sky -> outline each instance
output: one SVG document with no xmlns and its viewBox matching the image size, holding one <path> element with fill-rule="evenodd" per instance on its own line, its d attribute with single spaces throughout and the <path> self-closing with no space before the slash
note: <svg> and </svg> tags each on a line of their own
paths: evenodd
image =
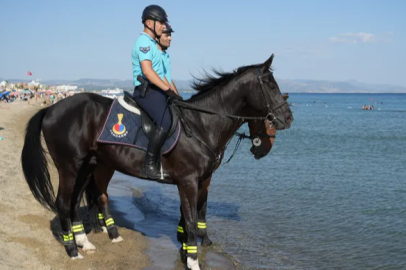
<svg viewBox="0 0 406 270">
<path fill-rule="evenodd" d="M 24 79 L 39 78 L 43 80 L 58 79 L 74 80 L 82 78 L 132 80 L 131 54 L 133 46 L 143 29 L 141 18 L 142 11 L 149 4 L 159 4 L 166 10 L 170 23 L 175 31 L 172 36 L 172 44 L 168 51 L 172 64 L 172 78 L 180 80 L 188 80 L 211 68 L 230 71 L 241 66 L 264 62 L 271 54 L 275 54 L 273 65 L 275 78 L 288 79 L 327 80 L 339 81 L 354 80 L 369 83 L 379 83 L 406 86 L 406 1 L 396 0 L 327 0 L 289 0 L 211 1 L 169 1 L 117 0 L 113 1 L 95 0 L 80 1 L 74 0 L 0 0 L 0 77 L 6 79 Z M 33 76 L 29 77 L 26 71 L 31 71 Z"/>
</svg>

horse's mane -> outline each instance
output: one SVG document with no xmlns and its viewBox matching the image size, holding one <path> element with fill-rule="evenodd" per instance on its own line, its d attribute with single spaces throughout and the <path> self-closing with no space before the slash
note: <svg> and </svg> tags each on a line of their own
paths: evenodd
<svg viewBox="0 0 406 270">
<path fill-rule="evenodd" d="M 193 97 L 199 96 L 205 93 L 218 86 L 222 86 L 226 84 L 249 69 L 253 68 L 257 68 L 262 66 L 262 64 L 253 65 L 245 66 L 240 67 L 231 72 L 225 72 L 214 69 L 212 69 L 213 75 L 206 72 L 203 78 L 198 78 L 194 77 L 194 80 L 192 84 L 192 88 L 198 92 L 198 93 L 192 96 Z"/>
</svg>

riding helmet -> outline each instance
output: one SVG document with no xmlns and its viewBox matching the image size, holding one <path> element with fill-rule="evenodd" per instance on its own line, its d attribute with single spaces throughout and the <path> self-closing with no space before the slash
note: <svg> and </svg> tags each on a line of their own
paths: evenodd
<svg viewBox="0 0 406 270">
<path fill-rule="evenodd" d="M 166 21 L 165 26 L 165 30 L 164 28 L 163 33 L 173 33 L 174 31 L 172 27 L 171 28 L 171 24 L 170 26 Z"/>
<path fill-rule="evenodd" d="M 142 23 L 146 23 L 144 22 L 149 19 L 156 21 L 164 22 L 168 22 L 167 15 L 164 9 L 161 7 L 157 5 L 148 5 L 144 10 L 142 14 Z"/>
</svg>

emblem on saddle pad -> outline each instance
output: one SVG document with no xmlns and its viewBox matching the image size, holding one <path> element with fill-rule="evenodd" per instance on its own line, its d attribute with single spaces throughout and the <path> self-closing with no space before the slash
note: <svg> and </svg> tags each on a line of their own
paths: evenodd
<svg viewBox="0 0 406 270">
<path fill-rule="evenodd" d="M 117 123 L 113 125 L 112 129 L 110 131 L 112 136 L 117 137 L 115 138 L 120 138 L 125 137 L 128 133 L 124 124 L 122 124 L 122 120 L 124 116 L 124 114 L 120 113 L 121 114 L 117 114 L 118 120 L 118 122 Z"/>
<path fill-rule="evenodd" d="M 150 52 L 150 47 L 140 47 L 140 51 L 144 53 L 144 54 L 148 52 L 149 50 Z"/>
</svg>

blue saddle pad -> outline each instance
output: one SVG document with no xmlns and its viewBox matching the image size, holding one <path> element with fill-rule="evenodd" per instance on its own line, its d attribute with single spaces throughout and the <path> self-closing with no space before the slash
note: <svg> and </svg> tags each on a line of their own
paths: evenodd
<svg viewBox="0 0 406 270">
<path fill-rule="evenodd" d="M 97 140 L 100 143 L 125 145 L 138 148 L 146 151 L 148 146 L 149 141 L 142 128 L 141 115 L 129 111 L 122 107 L 116 99 L 114 99 L 103 128 Z M 167 138 L 161 150 L 162 154 L 167 154 L 174 148 L 179 140 L 181 127 L 178 121 L 177 127 L 171 136 Z"/>
</svg>

